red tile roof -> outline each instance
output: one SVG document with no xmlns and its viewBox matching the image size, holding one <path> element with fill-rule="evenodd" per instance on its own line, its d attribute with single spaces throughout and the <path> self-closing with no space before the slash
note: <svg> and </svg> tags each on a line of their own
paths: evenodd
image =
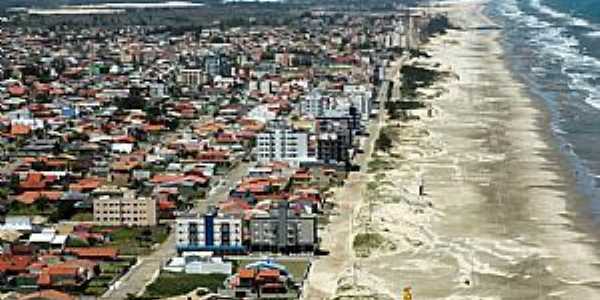
<svg viewBox="0 0 600 300">
<path fill-rule="evenodd" d="M 309 180 L 313 177 L 312 176 L 309 172 L 303 171 L 297 171 L 293 176 L 292 178 L 298 180 Z"/>
<path fill-rule="evenodd" d="M 66 248 L 63 252 L 73 254 L 79 257 L 94 258 L 116 258 L 118 255 L 118 251 L 116 248 L 106 247 L 83 247 L 81 248 Z"/>
<path fill-rule="evenodd" d="M 238 211 L 243 211 L 252 209 L 252 206 L 245 201 L 238 199 L 232 199 L 232 200 L 224 202 L 219 204 L 219 211 L 221 211 L 225 213 L 230 213 Z"/>
<path fill-rule="evenodd" d="M 267 270 L 263 270 L 259 271 L 258 276 L 259 277 L 264 277 L 262 278 L 269 277 L 278 277 L 280 276 L 280 272 L 279 270 L 271 269 L 265 269 Z"/>
<path fill-rule="evenodd" d="M 251 269 L 241 269 L 239 272 L 239 278 L 242 279 L 253 279 L 255 274 L 255 271 Z"/>
<path fill-rule="evenodd" d="M 99 264 L 97 263 L 87 259 L 71 259 L 73 260 L 68 260 L 62 263 L 61 266 L 67 267 L 84 268 L 91 270 L 96 267 Z"/>
<path fill-rule="evenodd" d="M 5 254 L 0 256 L 0 272 L 12 271 L 18 273 L 25 272 L 31 264 L 33 260 L 31 256 L 25 256 L 9 255 Z"/>
<path fill-rule="evenodd" d="M 166 210 L 175 209 L 176 207 L 175 203 L 171 201 L 165 200 L 160 200 L 159 203 L 159 209 L 162 210 Z"/>
<path fill-rule="evenodd" d="M 156 174 L 150 181 L 157 184 L 172 183 L 189 182 L 193 182 L 201 184 L 205 184 L 208 182 L 208 178 L 204 177 L 205 176 L 191 175 L 184 175 L 186 176 L 178 175 L 164 175 Z"/>
<path fill-rule="evenodd" d="M 28 294 L 17 299 L 20 300 L 74 300 L 76 299 L 72 296 L 68 294 L 61 292 L 53 290 L 41 290 L 43 291 L 39 291 Z"/>
<path fill-rule="evenodd" d="M 51 283 L 51 278 L 49 273 L 45 271 L 42 271 L 39 276 L 37 280 L 37 284 L 41 286 L 49 286 Z"/>
<path fill-rule="evenodd" d="M 31 127 L 26 125 L 18 124 L 13 124 L 11 127 L 11 135 L 17 136 L 18 135 L 29 135 L 31 132 Z"/>
<path fill-rule="evenodd" d="M 20 183 L 20 187 L 23 189 L 41 189 L 46 187 L 47 183 L 54 180 L 55 178 L 50 176 L 48 177 L 44 177 L 43 174 L 36 172 L 30 172 L 27 176 L 26 180 L 25 181 Z"/>
<path fill-rule="evenodd" d="M 18 85 L 13 85 L 8 88 L 8 90 L 9 94 L 14 97 L 20 97 L 26 94 L 27 90 L 23 87 Z"/>
<path fill-rule="evenodd" d="M 159 125 L 153 125 L 147 124 L 143 126 L 143 131 L 148 132 L 157 132 L 161 131 L 165 129 L 165 126 L 163 125 L 157 124 Z"/>
<path fill-rule="evenodd" d="M 82 179 L 75 183 L 69 185 L 69 190 L 76 191 L 87 191 L 92 190 L 97 188 L 103 184 L 104 180 L 99 178 L 84 178 L 86 179 Z"/>
<path fill-rule="evenodd" d="M 54 275 L 65 276 L 77 276 L 79 273 L 78 269 L 80 269 L 76 266 L 64 266 L 61 264 L 59 265 L 52 265 L 45 269 L 44 269 L 50 276 Z"/>
<path fill-rule="evenodd" d="M 119 162 L 115 162 L 111 165 L 111 169 L 114 171 L 129 171 L 142 165 L 138 162 L 136 161 L 117 161 Z"/>
<path fill-rule="evenodd" d="M 63 193 L 64 192 L 58 191 L 39 191 L 41 192 L 33 191 L 28 191 L 16 197 L 16 200 L 22 203 L 27 204 L 32 204 L 38 200 L 42 198 L 46 198 L 49 200 L 53 201 L 57 201 L 62 197 Z"/>
<path fill-rule="evenodd" d="M 113 142 L 126 143 L 133 143 L 136 141 L 135 137 L 127 135 L 122 135 L 124 136 L 117 136 L 112 138 Z"/>
</svg>

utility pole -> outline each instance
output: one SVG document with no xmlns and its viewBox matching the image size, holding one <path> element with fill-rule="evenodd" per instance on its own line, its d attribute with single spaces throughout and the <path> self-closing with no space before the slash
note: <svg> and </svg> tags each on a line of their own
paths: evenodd
<svg viewBox="0 0 600 300">
<path fill-rule="evenodd" d="M 373 205 L 373 203 L 372 198 L 374 197 L 369 197 L 368 202 L 369 200 L 369 220 L 368 225 L 366 229 L 367 229 L 367 232 L 369 228 L 368 227 L 371 226 L 372 222 Z"/>
<path fill-rule="evenodd" d="M 355 287 L 356 287 L 357 283 L 356 267 L 356 263 L 355 261 L 352 265 L 352 286 Z"/>
<path fill-rule="evenodd" d="M 412 30 L 411 21 L 410 10 L 407 8 L 405 8 L 404 25 L 405 39 L 406 49 L 409 50 L 411 49 L 411 38 Z"/>
</svg>

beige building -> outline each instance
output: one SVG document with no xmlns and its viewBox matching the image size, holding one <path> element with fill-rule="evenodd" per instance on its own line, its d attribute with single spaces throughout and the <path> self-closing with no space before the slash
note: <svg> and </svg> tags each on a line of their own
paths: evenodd
<svg viewBox="0 0 600 300">
<path fill-rule="evenodd" d="M 93 201 L 93 211 L 94 221 L 100 224 L 114 226 L 122 225 L 145 226 L 152 226 L 157 225 L 158 219 L 157 206 L 156 199 L 150 198 L 122 197 L 111 197 L 107 195 L 98 198 Z"/>
<path fill-rule="evenodd" d="M 204 75 L 204 74 L 201 69 L 184 69 L 182 70 L 181 70 L 178 78 L 178 82 L 182 84 L 192 88 L 196 88 L 201 85 L 202 85 L 205 80 Z"/>
</svg>

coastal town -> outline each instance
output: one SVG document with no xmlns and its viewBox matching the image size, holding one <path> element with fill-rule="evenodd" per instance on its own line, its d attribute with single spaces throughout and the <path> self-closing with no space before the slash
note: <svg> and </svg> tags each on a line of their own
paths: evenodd
<svg viewBox="0 0 600 300">
<path fill-rule="evenodd" d="M 307 11 L 287 26 L 214 27 L 176 32 L 157 26 L 129 26 L 121 28 L 41 28 L 0 26 L 0 241 L 0 284 L 4 299 L 292 299 L 305 298 L 305 287 L 314 262 L 331 255 L 322 235 L 334 218 L 352 218 L 339 215 L 337 197 L 349 187 L 349 176 L 379 167 L 372 154 L 390 148 L 392 141 L 383 124 L 385 118 L 408 119 L 406 112 L 421 102 L 399 100 L 429 78 L 417 69 L 404 69 L 401 61 L 425 55 L 418 50 L 419 44 L 448 27 L 447 19 L 419 10 L 399 10 L 385 13 L 344 13 L 319 10 Z M 14 10 L 2 21 L 9 25 L 30 15 L 107 14 L 102 6 L 89 8 Z M 413 71 L 421 77 L 407 86 L 400 74 Z M 354 239 L 355 251 L 369 252 L 369 234 L 366 246 Z M 117 9 L 125 15 L 130 8 L 121 4 Z"/>
</svg>

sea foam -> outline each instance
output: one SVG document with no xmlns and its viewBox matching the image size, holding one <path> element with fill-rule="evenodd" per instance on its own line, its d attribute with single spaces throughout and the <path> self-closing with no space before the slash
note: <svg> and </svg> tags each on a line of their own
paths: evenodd
<svg viewBox="0 0 600 300">
<path fill-rule="evenodd" d="M 531 67 L 535 71 L 535 75 L 542 76 L 547 63 L 559 64 L 561 73 L 568 78 L 567 85 L 569 89 L 579 92 L 586 96 L 581 100 L 597 109 L 600 109 L 600 91 L 596 87 L 594 80 L 600 77 L 600 60 L 582 52 L 581 44 L 577 37 L 569 33 L 565 26 L 584 26 L 600 37 L 600 30 L 595 30 L 596 25 L 592 24 L 585 20 L 577 18 L 565 13 L 559 12 L 543 4 L 538 0 L 531 0 L 530 4 L 541 16 L 535 13 L 531 14 L 526 13 L 519 8 L 516 1 L 508 0 L 499 5 L 501 13 L 519 26 L 532 31 L 532 35 L 529 41 L 529 47 L 538 51 L 538 59 L 545 63 Z M 551 23 L 552 18 L 557 22 Z M 543 15 L 549 17 L 543 19 Z"/>
<path fill-rule="evenodd" d="M 558 11 L 546 5 L 542 4 L 540 0 L 531 0 L 529 4 L 539 12 L 543 14 L 552 18 L 561 20 L 567 22 L 569 25 L 582 27 L 595 28 L 596 26 L 584 19 L 576 17 L 566 13 Z"/>
</svg>

